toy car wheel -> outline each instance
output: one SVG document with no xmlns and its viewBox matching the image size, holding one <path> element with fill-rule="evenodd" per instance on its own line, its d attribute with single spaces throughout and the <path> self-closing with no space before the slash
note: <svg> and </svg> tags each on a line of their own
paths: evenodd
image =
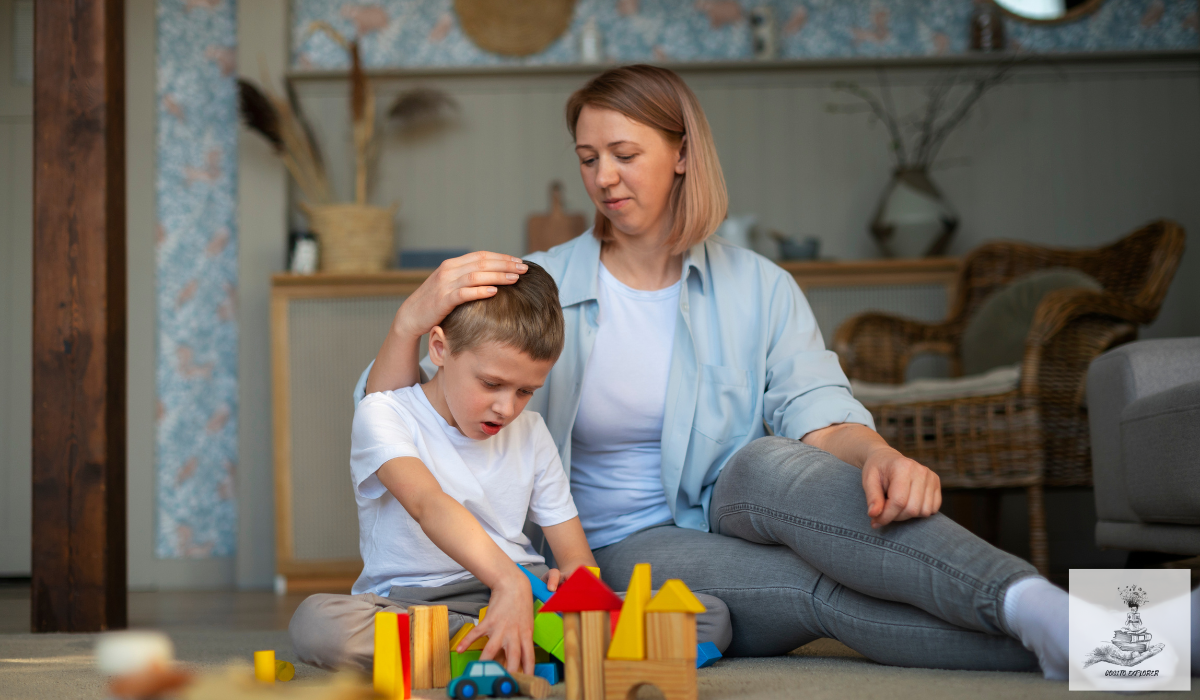
<svg viewBox="0 0 1200 700">
<path fill-rule="evenodd" d="M 475 682 L 470 680 L 464 680 L 456 686 L 454 697 L 464 700 L 469 700 L 478 696 L 478 688 Z"/>
<path fill-rule="evenodd" d="M 516 694 L 517 688 L 517 684 L 512 680 L 508 678 L 503 678 L 496 682 L 493 689 L 493 696 L 498 697 L 510 697 Z"/>
</svg>

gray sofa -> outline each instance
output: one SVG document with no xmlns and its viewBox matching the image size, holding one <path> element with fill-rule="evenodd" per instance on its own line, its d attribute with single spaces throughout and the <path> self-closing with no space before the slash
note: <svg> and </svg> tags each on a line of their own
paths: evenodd
<svg viewBox="0 0 1200 700">
<path fill-rule="evenodd" d="M 1097 519 L 1096 540 L 1099 547 L 1183 555 L 1200 555 L 1200 338 L 1181 338 L 1137 342 L 1121 346 L 1098 357 L 1090 366 L 1086 383 Z"/>
</svg>

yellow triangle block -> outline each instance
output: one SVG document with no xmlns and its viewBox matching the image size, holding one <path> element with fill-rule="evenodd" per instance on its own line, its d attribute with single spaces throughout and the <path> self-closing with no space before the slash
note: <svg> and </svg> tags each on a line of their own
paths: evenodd
<svg viewBox="0 0 1200 700">
<path fill-rule="evenodd" d="M 666 612 L 703 613 L 706 609 L 685 584 L 680 579 L 670 579 L 665 582 L 658 592 L 646 607 L 646 612 Z"/>
<path fill-rule="evenodd" d="M 613 635 L 608 654 L 608 659 L 641 660 L 646 658 L 645 609 L 651 598 L 651 564 L 636 564 L 630 580 L 617 627 Z"/>
</svg>

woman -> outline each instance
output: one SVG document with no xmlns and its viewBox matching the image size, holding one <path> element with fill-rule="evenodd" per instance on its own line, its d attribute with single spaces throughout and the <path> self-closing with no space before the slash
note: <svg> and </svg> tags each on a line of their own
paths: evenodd
<svg viewBox="0 0 1200 700">
<path fill-rule="evenodd" d="M 590 544 L 607 582 L 622 588 L 636 562 L 652 562 L 655 586 L 670 577 L 727 602 L 734 626 L 730 655 L 780 655 L 822 636 L 835 638 L 876 661 L 896 665 L 976 669 L 1042 669 L 1047 677 L 1066 678 L 1066 594 L 1039 576 L 1027 562 L 993 548 L 940 514 L 941 496 L 937 474 L 894 450 L 874 431 L 870 414 L 852 397 L 835 355 L 825 349 L 813 315 L 792 277 L 761 256 L 710 237 L 726 214 L 726 191 L 711 133 L 697 99 L 677 75 L 660 67 L 629 66 L 602 73 L 570 98 L 566 111 L 585 187 L 598 212 L 592 231 L 546 253 L 530 255 L 558 281 L 567 331 L 566 350 L 528 407 L 542 414 L 557 443 Z M 399 309 L 390 332 L 355 393 L 390 390 L 418 382 L 418 340 L 458 304 L 490 295 L 525 270 L 516 257 L 477 253 L 445 262 Z"/>
</svg>

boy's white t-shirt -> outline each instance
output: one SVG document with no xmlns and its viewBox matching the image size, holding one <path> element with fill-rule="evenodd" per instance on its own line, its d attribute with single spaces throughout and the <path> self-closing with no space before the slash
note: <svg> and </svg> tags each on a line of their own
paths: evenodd
<svg viewBox="0 0 1200 700">
<path fill-rule="evenodd" d="M 369 592 L 387 596 L 392 587 L 429 587 L 449 584 L 472 575 L 437 547 L 391 493 L 380 483 L 376 472 L 386 462 L 403 456 L 420 459 L 447 494 L 467 508 L 497 545 L 518 564 L 544 563 L 522 531 L 527 519 L 544 527 L 562 523 L 577 515 L 559 453 L 540 414 L 525 411 L 493 437 L 479 441 L 467 437 L 446 422 L 430 404 L 419 384 L 402 389 L 370 394 L 358 404 L 353 421 L 351 455 L 352 482 L 359 515 L 360 547 L 364 568 L 352 590 L 354 594 Z"/>
</svg>

